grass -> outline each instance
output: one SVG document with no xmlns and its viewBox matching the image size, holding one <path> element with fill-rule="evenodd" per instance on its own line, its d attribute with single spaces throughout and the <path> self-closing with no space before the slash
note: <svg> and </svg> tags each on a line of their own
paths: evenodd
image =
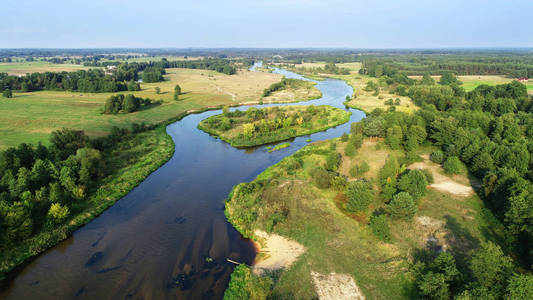
<svg viewBox="0 0 533 300">
<path fill-rule="evenodd" d="M 71 218 L 69 222 L 60 227 L 40 233 L 10 249 L 4 249 L 0 255 L 0 280 L 9 271 L 29 258 L 43 252 L 68 237 L 75 230 L 90 221 L 111 206 L 144 180 L 149 174 L 156 170 L 172 156 L 174 151 L 174 144 L 170 136 L 166 134 L 166 126 L 160 125 L 154 129 L 137 134 L 132 137 L 121 142 L 107 158 L 106 164 L 115 171 L 101 181 L 98 189 L 90 194 L 81 212 Z"/>
<path fill-rule="evenodd" d="M 429 217 L 435 224 L 444 224 L 440 227 L 428 227 L 416 222 L 390 221 L 392 243 L 384 243 L 374 236 L 367 224 L 370 211 L 384 206 L 384 202 L 377 194 L 367 213 L 355 215 L 344 212 L 341 204 L 345 199 L 342 193 L 331 189 L 318 189 L 310 180 L 309 170 L 324 164 L 326 156 L 332 151 L 337 151 L 342 157 L 343 162 L 358 163 L 365 161 L 372 167 L 365 177 L 372 182 L 376 182 L 377 171 L 384 161 L 383 156 L 403 154 L 385 148 L 375 149 L 380 140 L 367 140 L 354 158 L 343 156 L 343 143 L 338 139 L 311 144 L 264 171 L 251 184 L 241 184 L 235 188 L 226 204 L 226 215 L 239 231 L 250 234 L 256 229 L 266 230 L 269 216 L 278 211 L 285 212 L 286 219 L 274 226 L 274 232 L 305 245 L 306 251 L 293 266 L 283 271 L 276 279 L 271 293 L 274 298 L 284 298 L 311 299 L 316 298 L 310 272 L 313 271 L 326 274 L 331 272 L 351 274 L 368 299 L 412 299 L 413 277 L 408 268 L 414 250 L 426 247 L 427 239 L 430 235 L 435 235 L 452 250 L 467 252 L 477 247 L 481 241 L 501 239 L 504 235 L 501 225 L 492 218 L 477 195 L 465 198 L 443 193 L 429 188 L 427 195 L 421 200 L 417 216 Z M 294 161 L 300 159 L 304 163 L 294 171 Z M 337 143 L 337 150 L 331 150 L 331 142 Z M 248 220 L 245 212 L 257 216 Z M 248 194 L 240 192 L 245 186 Z M 419 154 L 423 154 L 428 149 L 421 149 Z"/>
<path fill-rule="evenodd" d="M 91 67 L 86 67 L 82 65 L 68 64 L 54 64 L 49 62 L 43 61 L 34 61 L 32 62 L 20 62 L 4 63 L 0 63 L 0 73 L 6 72 L 10 75 L 24 75 L 28 73 L 33 73 L 37 72 L 41 73 L 46 72 L 55 72 L 85 70 L 89 69 Z"/>
<path fill-rule="evenodd" d="M 113 126 L 128 127 L 134 122 L 144 122 L 148 124 L 156 124 L 174 117 L 186 111 L 225 105 L 248 104 L 257 103 L 264 89 L 273 83 L 281 81 L 281 75 L 257 72 L 244 71 L 232 76 L 205 70 L 174 69 L 168 69 L 165 82 L 141 84 L 142 90 L 137 92 L 121 92 L 125 94 L 132 93 L 139 97 L 147 97 L 156 100 L 163 100 L 162 105 L 130 114 L 110 115 L 104 115 L 100 114 L 106 99 L 113 93 L 77 93 L 61 91 L 41 91 L 26 93 L 14 92 L 14 98 L 9 99 L 0 97 L 0 131 L 0 149 L 15 146 L 22 142 L 36 143 L 40 141 L 47 144 L 50 132 L 64 127 L 83 130 L 90 136 L 102 136 L 107 134 Z M 183 92 L 179 101 L 173 101 L 173 92 L 174 86 L 179 83 Z M 161 94 L 156 94 L 155 87 L 161 88 Z"/>
<path fill-rule="evenodd" d="M 323 105 L 324 106 L 316 106 L 314 114 L 308 113 L 310 106 L 290 106 L 260 109 L 265 114 L 258 120 L 250 120 L 249 113 L 256 110 L 248 111 L 239 115 L 234 115 L 235 113 L 216 115 L 201 121 L 197 128 L 220 138 L 235 147 L 248 147 L 281 141 L 298 136 L 306 135 L 317 132 L 348 122 L 351 113 L 341 109 Z M 274 122 L 277 120 L 287 120 L 287 118 L 293 118 L 292 124 L 286 128 L 286 126 L 265 132 L 261 130 L 261 124 L 266 121 Z M 244 125 L 254 124 L 256 129 L 252 136 L 246 136 L 244 133 Z M 231 126 L 226 129 L 221 127 L 224 121 L 231 122 Z M 309 121 L 304 121 L 305 116 L 309 117 Z M 304 123 L 298 123 L 298 119 L 301 114 L 300 121 Z"/>
<path fill-rule="evenodd" d="M 322 97 L 322 93 L 315 87 L 316 83 L 302 80 L 294 79 L 286 79 L 287 84 L 280 90 L 272 92 L 269 96 L 261 98 L 264 103 L 287 103 L 317 99 Z"/>
<path fill-rule="evenodd" d="M 289 143 L 283 143 L 278 145 L 277 145 L 274 147 L 268 150 L 270 152 L 276 151 L 282 149 L 289 147 L 290 147 L 291 144 Z"/>
</svg>

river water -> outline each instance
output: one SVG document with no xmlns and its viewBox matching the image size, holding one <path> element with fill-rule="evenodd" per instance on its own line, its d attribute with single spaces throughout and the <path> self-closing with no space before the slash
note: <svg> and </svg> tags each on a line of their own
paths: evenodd
<svg viewBox="0 0 533 300">
<path fill-rule="evenodd" d="M 175 142 L 175 153 L 169 161 L 148 177 L 137 187 L 113 206 L 85 226 L 75 231 L 71 237 L 42 254 L 22 268 L 0 293 L 0 299 L 221 299 L 235 265 L 226 261 L 227 257 L 236 261 L 251 264 L 255 256 L 255 251 L 251 242 L 242 238 L 238 232 L 225 220 L 223 202 L 233 186 L 241 182 L 253 180 L 260 172 L 306 145 L 309 138 L 315 141 L 337 137 L 349 131 L 349 123 L 361 120 L 365 114 L 359 110 L 349 109 L 353 113 L 349 122 L 326 131 L 292 139 L 290 147 L 269 153 L 265 146 L 246 149 L 238 149 L 197 129 L 197 123 L 208 117 L 222 112 L 219 110 L 190 115 L 168 126 L 167 132 Z M 285 105 L 320 105 L 325 104 L 349 110 L 342 105 L 347 95 L 352 95 L 352 88 L 341 80 L 326 79 L 318 82 L 316 86 L 324 95 L 321 99 Z M 289 78 L 305 79 L 298 74 L 278 69 L 274 72 Z M 232 109 L 246 110 L 247 106 Z M 256 105 L 260 108 L 274 105 Z"/>
</svg>

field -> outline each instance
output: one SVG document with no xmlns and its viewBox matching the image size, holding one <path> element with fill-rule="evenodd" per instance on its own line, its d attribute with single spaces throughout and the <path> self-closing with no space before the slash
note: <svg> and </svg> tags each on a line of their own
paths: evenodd
<svg viewBox="0 0 533 300">
<path fill-rule="evenodd" d="M 22 62 L 4 63 L 0 63 L 0 73 L 6 72 L 10 75 L 24 75 L 28 73 L 33 73 L 37 72 L 41 73 L 49 71 L 50 72 L 72 71 L 83 70 L 89 69 L 91 67 L 85 67 L 81 65 L 69 64 L 55 64 L 43 61 L 35 61 L 33 62 Z"/>
<path fill-rule="evenodd" d="M 183 69 L 167 69 L 167 74 L 164 82 L 141 84 L 142 90 L 137 92 L 121 92 L 125 94 L 132 93 L 140 97 L 148 97 L 154 100 L 162 100 L 163 104 L 148 109 L 129 114 L 109 115 L 100 114 L 106 99 L 113 93 L 79 93 L 59 91 L 42 91 L 26 93 L 14 92 L 14 98 L 9 99 L 0 97 L 0 112 L 3 116 L 0 120 L 0 149 L 17 145 L 22 142 L 36 143 L 40 141 L 47 144 L 49 134 L 53 131 L 64 127 L 85 130 L 89 136 L 101 136 L 107 134 L 112 126 L 129 127 L 132 122 L 145 122 L 149 124 L 158 123 L 174 117 L 185 111 L 221 105 L 232 105 L 245 102 L 258 102 L 264 89 L 272 84 L 281 80 L 281 75 L 258 72 L 242 71 L 235 75 L 225 75 L 214 71 Z M 173 89 L 176 84 L 180 85 L 183 93 L 178 101 L 173 101 Z M 162 93 L 156 94 L 155 87 L 160 87 Z"/>
<path fill-rule="evenodd" d="M 289 295 L 298 299 L 316 299 L 316 288 L 312 274 L 345 274 L 353 278 L 367 299 L 403 299 L 416 298 L 409 266 L 414 252 L 426 248 L 431 238 L 437 238 L 437 245 L 456 253 L 465 253 L 475 248 L 483 241 L 502 239 L 502 227 L 486 209 L 477 194 L 458 195 L 430 187 L 420 202 L 415 220 L 409 221 L 390 221 L 392 242 L 386 243 L 376 239 L 367 224 L 370 212 L 384 206 L 383 200 L 377 196 L 377 187 L 374 183 L 375 198 L 366 214 L 350 214 L 342 209 L 344 195 L 332 188 L 320 189 L 313 184 L 309 174 L 310 170 L 324 163 L 328 153 L 335 151 L 342 155 L 342 163 L 338 172 L 353 180 L 346 172 L 348 166 L 365 161 L 369 163 L 371 169 L 363 177 L 374 182 L 378 171 L 383 165 L 388 154 L 399 156 L 401 152 L 388 150 L 380 139 L 365 139 L 363 146 L 353 158 L 343 156 L 345 144 L 338 139 L 328 141 L 313 143 L 268 169 L 254 180 L 254 187 L 246 188 L 250 196 L 243 196 L 239 191 L 244 185 L 236 186 L 226 207 L 229 220 L 242 232 L 249 233 L 255 230 L 271 230 L 275 233 L 300 243 L 306 250 L 292 266 L 275 274 L 272 292 L 273 298 L 285 298 Z M 466 176 L 445 177 L 440 166 L 427 163 L 432 172 L 460 185 L 469 180 Z M 242 205 L 247 206 L 245 199 L 255 199 L 250 208 L 257 216 L 257 220 L 247 224 L 246 215 Z M 274 223 L 271 217 L 281 211 L 286 217 Z M 426 156 L 431 149 L 421 148 L 418 154 Z M 303 165 L 295 168 L 293 162 L 302 159 Z M 336 150 L 332 150 L 331 143 L 336 143 Z"/>
</svg>

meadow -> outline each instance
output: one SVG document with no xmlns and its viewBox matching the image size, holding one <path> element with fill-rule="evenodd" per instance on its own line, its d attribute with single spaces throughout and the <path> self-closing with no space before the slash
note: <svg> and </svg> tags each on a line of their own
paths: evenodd
<svg viewBox="0 0 533 300">
<path fill-rule="evenodd" d="M 65 71 L 69 72 L 73 71 L 90 69 L 90 67 L 86 67 L 82 65 L 70 64 L 56 64 L 44 61 L 35 61 L 31 62 L 20 62 L 4 63 L 0 63 L 0 73 L 7 73 L 10 75 L 24 75 L 28 73 L 33 73 L 37 72 L 41 73 L 46 72 L 60 72 Z"/>
<path fill-rule="evenodd" d="M 234 105 L 242 103 L 257 103 L 262 94 L 263 90 L 272 84 L 281 80 L 281 75 L 260 72 L 240 71 L 234 75 L 227 75 L 213 71 L 185 69 L 168 69 L 163 82 L 141 84 L 141 91 L 133 92 L 120 92 L 124 94 L 134 94 L 138 97 L 150 98 L 154 100 L 161 100 L 163 104 L 133 113 L 114 115 L 105 115 L 101 114 L 106 99 L 115 93 L 82 93 L 59 91 L 40 91 L 25 93 L 15 92 L 14 97 L 9 99 L 0 97 L 0 112 L 3 116 L 0 120 L 0 149 L 15 146 L 22 142 L 33 143 L 42 142 L 47 144 L 49 134 L 53 131 L 64 127 L 69 128 L 83 130 L 90 136 L 102 136 L 107 134 L 113 126 L 124 127 L 129 127 L 133 122 L 151 124 L 156 124 L 175 117 L 186 111 L 226 105 Z M 176 84 L 181 85 L 182 91 L 178 101 L 173 100 L 173 92 Z M 160 87 L 160 94 L 156 94 L 156 87 Z"/>
</svg>

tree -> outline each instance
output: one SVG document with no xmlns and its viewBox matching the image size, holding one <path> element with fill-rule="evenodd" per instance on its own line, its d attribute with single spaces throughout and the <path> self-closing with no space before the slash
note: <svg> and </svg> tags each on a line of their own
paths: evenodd
<svg viewBox="0 0 533 300">
<path fill-rule="evenodd" d="M 155 87 L 156 94 L 160 94 L 160 90 L 161 92 L 160 88 L 161 87 Z"/>
<path fill-rule="evenodd" d="M 423 85 L 431 85 L 435 84 L 435 80 L 431 77 L 429 73 L 425 73 L 420 81 L 420 84 Z"/>
<path fill-rule="evenodd" d="M 178 85 L 176 85 L 174 89 L 174 100 L 178 100 L 179 98 L 180 93 L 181 95 L 181 87 Z"/>
<path fill-rule="evenodd" d="M 354 177 L 360 176 L 364 174 L 369 171 L 370 168 L 367 162 L 365 161 L 363 161 L 363 162 L 359 164 L 355 164 L 349 171 L 351 176 Z"/>
<path fill-rule="evenodd" d="M 418 287 L 422 295 L 426 296 L 430 299 L 439 299 L 446 300 L 450 298 L 450 295 L 448 283 L 446 281 L 444 274 L 439 273 L 427 272 L 418 284 Z"/>
<path fill-rule="evenodd" d="M 243 134 L 247 137 L 252 137 L 255 131 L 255 124 L 253 123 L 245 123 L 247 124 L 243 124 Z"/>
<path fill-rule="evenodd" d="M 444 72 L 441 77 L 439 83 L 442 85 L 448 85 L 452 83 L 456 83 L 457 81 L 456 75 L 450 72 Z"/>
<path fill-rule="evenodd" d="M 58 203 L 53 203 L 50 207 L 49 211 L 48 212 L 48 219 L 54 224 L 60 224 L 64 222 L 67 218 L 69 215 L 69 208 Z"/>
<path fill-rule="evenodd" d="M 348 142 L 345 148 L 345 152 L 344 150 L 345 155 L 351 157 L 355 155 L 356 154 L 356 150 L 353 144 Z"/>
<path fill-rule="evenodd" d="M 447 158 L 443 165 L 443 167 L 446 173 L 453 174 L 461 174 L 465 172 L 465 167 L 458 157 L 454 156 L 452 156 Z"/>
<path fill-rule="evenodd" d="M 386 130 L 386 142 L 389 146 L 391 149 L 396 150 L 401 149 L 401 144 L 403 139 L 403 135 L 401 127 L 397 125 L 394 125 Z"/>
<path fill-rule="evenodd" d="M 59 160 L 65 160 L 69 155 L 74 155 L 79 148 L 83 148 L 89 142 L 89 138 L 85 135 L 84 131 L 73 130 L 64 128 L 53 132 L 52 133 L 50 140 L 53 146 L 53 151 Z"/>
<path fill-rule="evenodd" d="M 130 94 L 124 98 L 124 102 L 123 107 L 124 112 L 129 113 L 136 111 L 137 111 L 140 105 L 140 100 L 134 96 Z"/>
<path fill-rule="evenodd" d="M 438 164 L 441 164 L 444 160 L 445 157 L 443 152 L 440 150 L 439 150 L 432 152 L 430 155 L 430 160 Z"/>
<path fill-rule="evenodd" d="M 509 294 L 509 299 L 533 299 L 533 275 L 528 274 L 526 275 L 520 275 L 516 274 L 510 278 L 507 290 Z"/>
<path fill-rule="evenodd" d="M 406 174 L 402 175 L 399 180 L 397 186 L 400 191 L 408 192 L 412 196 L 414 200 L 416 200 L 424 196 L 426 192 L 426 186 L 429 184 L 423 172 L 419 170 L 411 170 Z"/>
<path fill-rule="evenodd" d="M 311 170 L 310 174 L 316 186 L 321 189 L 325 189 L 330 187 L 330 183 L 331 177 L 328 171 L 327 172 L 324 168 L 318 167 L 312 170 Z"/>
<path fill-rule="evenodd" d="M 373 194 L 371 190 L 371 186 L 369 183 L 362 181 L 357 181 L 353 182 L 350 182 L 347 187 L 346 192 L 347 200 L 346 209 L 351 212 L 360 212 L 366 210 L 371 202 L 373 198 Z"/>
<path fill-rule="evenodd" d="M 4 96 L 2 97 L 8 98 L 12 98 L 13 96 L 11 89 L 5 89 L 2 94 Z"/>
<path fill-rule="evenodd" d="M 405 192 L 401 192 L 393 196 L 390 202 L 387 206 L 387 211 L 390 216 L 394 218 L 405 220 L 407 221 L 413 218 L 417 211 L 417 208 L 414 201 L 412 197 L 409 193 Z"/>
<path fill-rule="evenodd" d="M 513 266 L 513 262 L 511 258 L 505 255 L 499 246 L 491 242 L 486 242 L 480 249 L 473 251 L 472 257 L 470 265 L 472 273 L 479 285 L 488 289 L 495 296 L 499 298 L 504 292 L 507 281 L 511 275 Z"/>
</svg>

